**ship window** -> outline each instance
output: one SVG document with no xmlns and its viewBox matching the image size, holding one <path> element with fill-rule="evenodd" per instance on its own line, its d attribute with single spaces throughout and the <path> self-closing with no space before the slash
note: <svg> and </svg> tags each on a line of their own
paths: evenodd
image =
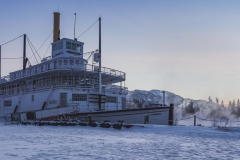
<svg viewBox="0 0 240 160">
<path fill-rule="evenodd" d="M 106 102 L 112 103 L 116 103 L 116 97 L 108 96 L 106 98 Z"/>
<path fill-rule="evenodd" d="M 64 60 L 64 65 L 67 65 L 67 60 Z"/>
<path fill-rule="evenodd" d="M 76 51 L 79 52 L 80 52 L 80 48 L 81 48 L 80 44 L 77 44 L 77 46 Z"/>
<path fill-rule="evenodd" d="M 59 62 L 59 65 L 62 65 L 62 60 L 57 61 Z"/>
<path fill-rule="evenodd" d="M 78 65 L 79 64 L 79 60 L 77 60 L 74 62 Z"/>
<path fill-rule="evenodd" d="M 12 106 L 12 100 L 5 100 L 4 103 L 4 107 L 8 107 Z"/>
<path fill-rule="evenodd" d="M 52 49 L 53 51 L 58 50 L 63 48 L 63 42 L 62 41 L 58 43 L 57 43 L 52 46 Z"/>
<path fill-rule="evenodd" d="M 74 43 L 72 43 L 72 50 L 76 51 L 76 44 Z"/>
<path fill-rule="evenodd" d="M 57 84 L 61 84 L 61 77 L 59 76 L 57 76 Z"/>
<path fill-rule="evenodd" d="M 70 65 L 73 65 L 73 60 L 70 60 Z"/>
<path fill-rule="evenodd" d="M 66 48 L 69 49 L 71 49 L 71 42 L 67 42 Z"/>
<path fill-rule="evenodd" d="M 42 81 L 43 86 L 47 85 L 46 84 L 46 78 L 43 78 Z"/>
<path fill-rule="evenodd" d="M 34 95 L 31 96 L 31 101 L 34 101 Z"/>
<path fill-rule="evenodd" d="M 78 81 L 79 77 L 77 76 L 75 76 L 75 84 L 78 84 L 79 79 Z"/>
<path fill-rule="evenodd" d="M 72 94 L 72 101 L 87 101 L 87 94 Z"/>
<path fill-rule="evenodd" d="M 66 48 L 69 49 L 79 52 L 80 52 L 81 46 L 82 45 L 74 43 L 68 42 L 66 42 Z"/>
<path fill-rule="evenodd" d="M 72 76 L 69 76 L 68 78 L 69 84 L 72 84 Z"/>
<path fill-rule="evenodd" d="M 62 79 L 64 84 L 67 84 L 67 76 L 63 76 Z"/>
<path fill-rule="evenodd" d="M 50 63 L 47 64 L 48 70 L 50 69 Z"/>
</svg>

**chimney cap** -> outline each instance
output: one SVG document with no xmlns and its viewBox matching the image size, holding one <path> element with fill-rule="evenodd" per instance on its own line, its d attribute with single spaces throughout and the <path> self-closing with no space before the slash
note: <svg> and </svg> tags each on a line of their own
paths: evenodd
<svg viewBox="0 0 240 160">
<path fill-rule="evenodd" d="M 59 12 L 55 12 L 52 14 L 61 14 Z"/>
</svg>

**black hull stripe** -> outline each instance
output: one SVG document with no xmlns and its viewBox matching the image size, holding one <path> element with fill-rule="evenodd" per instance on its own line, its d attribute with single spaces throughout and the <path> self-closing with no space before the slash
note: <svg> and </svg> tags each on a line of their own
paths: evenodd
<svg viewBox="0 0 240 160">
<path fill-rule="evenodd" d="M 124 113 L 120 114 L 122 113 L 108 115 L 104 115 L 109 113 L 104 112 L 106 113 L 98 112 L 96 113 L 95 111 L 93 115 L 92 113 L 94 112 L 83 113 L 79 113 L 75 115 L 83 117 L 81 116 L 87 116 L 91 115 L 95 117 L 108 117 L 121 116 L 136 115 L 141 115 L 145 114 L 143 115 L 152 114 L 166 112 L 170 111 L 166 109 L 165 110 L 161 110 L 160 112 L 159 110 L 148 112 L 150 111 L 144 112 L 140 112 Z"/>
</svg>

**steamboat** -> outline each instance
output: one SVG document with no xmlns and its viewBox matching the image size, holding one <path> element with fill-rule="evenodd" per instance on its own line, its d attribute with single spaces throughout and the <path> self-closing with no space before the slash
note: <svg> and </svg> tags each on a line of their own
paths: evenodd
<svg viewBox="0 0 240 160">
<path fill-rule="evenodd" d="M 60 12 L 54 12 L 53 35 L 52 52 L 51 56 L 43 58 L 39 64 L 27 66 L 28 60 L 26 53 L 26 42 L 27 36 L 23 34 L 23 68 L 12 72 L 8 75 L 1 78 L 0 83 L 0 116 L 5 118 L 6 121 L 15 122 L 22 122 L 28 120 L 35 120 L 54 119 L 67 116 L 72 118 L 76 118 L 88 121 L 93 119 L 97 121 L 108 121 L 115 122 L 121 120 L 127 123 L 132 124 L 141 123 L 160 124 L 164 125 L 173 123 L 173 105 L 167 106 L 163 104 L 147 108 L 128 108 L 126 104 L 126 97 L 128 90 L 125 85 L 126 73 L 114 69 L 101 66 L 101 18 L 98 19 L 99 25 L 99 49 L 90 53 L 96 65 L 88 63 L 89 58 L 84 59 L 84 43 L 79 41 L 75 37 L 74 39 L 64 38 L 60 38 Z M 1 54 L 1 45 L 0 47 L 0 56 Z"/>
</svg>

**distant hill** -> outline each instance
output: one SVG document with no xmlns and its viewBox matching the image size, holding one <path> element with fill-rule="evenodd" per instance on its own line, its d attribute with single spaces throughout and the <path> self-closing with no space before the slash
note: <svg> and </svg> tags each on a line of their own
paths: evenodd
<svg viewBox="0 0 240 160">
<path fill-rule="evenodd" d="M 136 90 L 132 91 L 129 91 L 127 97 L 128 102 L 130 102 L 134 103 L 134 100 L 136 103 L 136 100 L 142 102 L 156 102 L 162 104 L 163 96 L 163 94 L 161 90 L 152 90 L 148 91 L 142 90 Z M 178 106 L 182 104 L 184 100 L 184 98 L 171 92 L 165 91 L 165 104 L 168 105 L 171 103 L 172 103 L 176 106 Z"/>
<path fill-rule="evenodd" d="M 184 98 L 176 94 L 171 92 L 165 91 L 165 104 L 170 106 L 170 102 L 174 104 L 175 115 L 181 119 L 181 117 L 185 117 L 188 115 L 192 115 L 194 114 L 199 116 L 200 117 L 211 118 L 216 117 L 219 119 L 226 119 L 226 117 L 239 117 L 237 113 L 236 109 L 232 110 L 231 111 L 229 107 L 227 108 L 223 107 L 218 104 L 211 101 L 199 100 L 195 100 L 187 98 Z M 162 104 L 163 96 L 162 90 L 152 90 L 148 91 L 144 90 L 135 90 L 133 91 L 129 91 L 127 97 L 127 104 L 129 108 L 139 108 L 146 107 L 148 103 L 158 103 Z M 235 112 L 234 116 L 232 113 L 235 111 Z"/>
</svg>

